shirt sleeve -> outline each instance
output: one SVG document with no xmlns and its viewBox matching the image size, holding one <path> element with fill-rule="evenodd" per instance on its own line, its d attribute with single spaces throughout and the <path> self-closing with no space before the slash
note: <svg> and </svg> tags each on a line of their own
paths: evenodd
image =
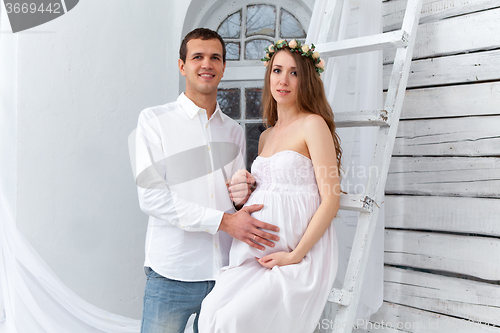
<svg viewBox="0 0 500 333">
<path fill-rule="evenodd" d="M 235 138 L 235 143 L 239 146 L 240 150 L 239 154 L 236 158 L 235 163 L 233 163 L 233 169 L 230 175 L 234 175 L 237 171 L 242 169 L 246 169 L 245 161 L 244 159 L 246 147 L 246 143 L 243 131 L 243 130 L 238 124 L 239 130 L 239 136 Z"/>
<path fill-rule="evenodd" d="M 160 135 L 158 119 L 153 114 L 146 112 L 147 108 L 139 117 L 135 141 L 135 158 L 132 158 L 132 162 L 135 166 L 136 173 L 135 177 L 138 190 L 139 203 L 142 211 L 151 216 L 168 222 L 177 227 L 186 231 L 197 232 L 208 232 L 214 235 L 218 230 L 224 212 L 197 204 L 184 199 L 171 189 L 166 179 L 165 156 Z"/>
</svg>

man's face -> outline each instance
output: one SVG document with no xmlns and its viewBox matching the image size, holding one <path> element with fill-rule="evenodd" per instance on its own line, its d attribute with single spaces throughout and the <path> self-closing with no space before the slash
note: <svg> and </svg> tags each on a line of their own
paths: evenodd
<svg viewBox="0 0 500 333">
<path fill-rule="evenodd" d="M 186 79 L 186 95 L 193 97 L 200 94 L 207 95 L 216 94 L 217 87 L 223 75 L 225 68 L 225 63 L 223 63 L 223 52 L 221 42 L 217 39 L 204 40 L 198 39 L 191 39 L 187 44 L 186 62 L 179 59 L 179 68 L 181 73 Z"/>
</svg>

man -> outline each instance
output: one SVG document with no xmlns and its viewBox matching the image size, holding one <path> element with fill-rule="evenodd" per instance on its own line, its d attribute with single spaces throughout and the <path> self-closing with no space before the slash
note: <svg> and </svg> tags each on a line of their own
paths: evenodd
<svg viewBox="0 0 500 333">
<path fill-rule="evenodd" d="M 249 214 L 260 209 L 263 205 L 254 205 L 242 208 L 236 214 L 225 183 L 240 169 L 244 168 L 243 157 L 245 142 L 241 127 L 234 121 L 222 113 L 216 100 L 217 88 L 225 69 L 225 46 L 221 37 L 212 30 L 200 28 L 187 33 L 180 47 L 178 64 L 180 72 L 186 79 L 185 93 L 181 94 L 175 102 L 143 110 L 139 117 L 136 138 L 136 160 L 138 193 L 141 210 L 150 215 L 146 240 L 145 270 L 147 275 L 141 332 L 157 332 L 172 333 L 183 332 L 190 314 L 196 313 L 194 332 L 197 332 L 197 320 L 202 300 L 212 289 L 219 269 L 227 263 L 230 238 L 227 234 L 262 250 L 267 246 L 273 246 L 278 237 L 264 230 L 277 232 L 279 228 L 252 218 Z"/>
</svg>

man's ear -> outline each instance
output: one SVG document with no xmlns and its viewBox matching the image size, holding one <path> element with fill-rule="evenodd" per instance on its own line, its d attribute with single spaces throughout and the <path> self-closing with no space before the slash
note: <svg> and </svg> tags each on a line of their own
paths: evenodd
<svg viewBox="0 0 500 333">
<path fill-rule="evenodd" d="M 178 64 L 179 70 L 182 76 L 186 76 L 185 73 L 184 65 L 185 66 L 184 60 L 183 62 L 182 59 L 178 59 Z"/>
</svg>

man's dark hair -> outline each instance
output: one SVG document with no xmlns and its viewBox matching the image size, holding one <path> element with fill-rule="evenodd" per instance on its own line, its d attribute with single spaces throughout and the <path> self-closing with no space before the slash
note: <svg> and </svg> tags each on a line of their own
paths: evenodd
<svg viewBox="0 0 500 333">
<path fill-rule="evenodd" d="M 221 36 L 215 31 L 205 28 L 196 28 L 187 34 L 184 38 L 181 44 L 179 51 L 179 57 L 185 64 L 187 53 L 187 43 L 192 39 L 197 39 L 206 40 L 215 39 L 219 40 L 222 46 L 223 54 L 222 53 L 223 59 L 223 63 L 227 62 L 226 61 L 226 51 L 225 44 Z"/>
</svg>

